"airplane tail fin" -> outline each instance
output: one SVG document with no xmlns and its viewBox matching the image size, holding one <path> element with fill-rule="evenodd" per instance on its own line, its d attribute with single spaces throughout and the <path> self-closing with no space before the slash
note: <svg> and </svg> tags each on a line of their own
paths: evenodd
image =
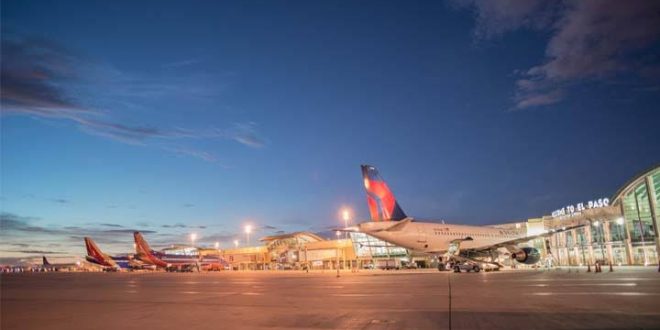
<svg viewBox="0 0 660 330">
<path fill-rule="evenodd" d="M 84 239 L 88 256 L 92 257 L 98 260 L 102 260 L 103 258 L 103 254 L 96 244 L 91 238 L 87 237 L 84 238 Z"/>
<path fill-rule="evenodd" d="M 47 266 L 51 265 L 48 261 L 46 257 L 44 256 L 42 256 L 42 261 L 44 266 Z"/>
<path fill-rule="evenodd" d="M 374 166 L 366 165 L 361 165 L 364 184 L 367 194 L 367 199 L 372 221 L 397 221 L 405 219 L 406 215 L 398 204 L 393 194 Z"/>
<path fill-rule="evenodd" d="M 140 232 L 134 232 L 134 237 L 136 253 L 139 254 L 150 255 L 152 250 L 149 245 L 144 238 Z"/>
</svg>

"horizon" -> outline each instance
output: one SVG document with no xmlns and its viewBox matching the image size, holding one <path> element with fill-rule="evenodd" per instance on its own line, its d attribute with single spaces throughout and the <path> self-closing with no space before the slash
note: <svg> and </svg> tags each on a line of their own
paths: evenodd
<svg viewBox="0 0 660 330">
<path fill-rule="evenodd" d="M 477 1 L 408 2 L 256 3 L 125 3 L 10 1 L 1 3 L 2 65 L 0 261 L 37 258 L 69 259 L 84 255 L 82 237 L 91 236 L 107 254 L 132 253 L 132 231 L 141 231 L 154 247 L 185 243 L 190 233 L 197 233 L 200 246 L 231 247 L 234 239 L 244 240 L 243 225 L 254 226 L 253 243 L 263 236 L 296 231 L 322 232 L 341 225 L 340 210 L 350 208 L 353 222 L 370 218 L 358 165 L 367 163 L 377 167 L 406 213 L 416 218 L 471 225 L 505 223 L 548 215 L 566 205 L 611 196 L 637 173 L 660 164 L 660 142 L 657 126 L 660 121 L 660 24 L 653 15 L 660 7 L 655 1 L 624 4 L 601 2 L 514 2 L 493 6 Z"/>
</svg>

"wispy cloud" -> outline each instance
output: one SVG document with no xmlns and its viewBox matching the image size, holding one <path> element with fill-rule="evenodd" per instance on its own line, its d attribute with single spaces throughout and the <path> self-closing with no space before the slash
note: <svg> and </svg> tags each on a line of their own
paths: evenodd
<svg viewBox="0 0 660 330">
<path fill-rule="evenodd" d="M 625 75 L 634 75 L 648 81 L 650 85 L 657 84 L 660 74 L 648 74 L 654 72 L 660 72 L 657 56 L 638 56 L 644 51 L 657 46 L 660 39 L 660 1 L 627 1 L 605 0 L 563 1 L 534 1 L 518 0 L 500 1 L 472 0 L 455 2 L 461 7 L 471 8 L 475 11 L 477 25 L 475 32 L 477 38 L 488 39 L 522 28 L 529 28 L 549 31 L 552 35 L 547 45 L 543 63 L 519 72 L 520 77 L 516 84 L 514 103 L 517 109 L 524 109 L 554 104 L 560 102 L 569 94 L 568 90 L 575 85 L 590 82 L 610 82 L 625 79 Z"/>
<path fill-rule="evenodd" d="M 88 134 L 102 137 L 129 144 L 154 146 L 166 151 L 216 163 L 216 157 L 209 152 L 182 144 L 182 140 L 198 140 L 219 139 L 232 140 L 247 146 L 255 148 L 264 147 L 264 141 L 257 132 L 255 123 L 237 123 L 228 128 L 189 129 L 179 128 L 165 128 L 150 124 L 146 125 L 137 125 L 126 120 L 113 120 L 113 110 L 95 104 L 100 99 L 109 99 L 113 92 L 126 96 L 131 93 L 136 97 L 147 97 L 155 93 L 160 95 L 165 94 L 198 95 L 197 91 L 191 91 L 190 83 L 183 83 L 179 86 L 173 86 L 131 78 L 115 69 L 94 62 L 78 55 L 74 52 L 49 40 L 41 38 L 32 38 L 9 34 L 2 34 L 2 78 L 1 91 L 2 113 L 10 115 L 28 115 L 52 119 L 67 120 L 76 124 L 80 130 Z M 100 92 L 89 90 L 95 85 L 105 92 L 106 96 L 92 95 Z M 133 86 L 130 90 L 123 90 L 125 85 Z M 123 106 L 113 100 L 115 108 Z"/>
<path fill-rule="evenodd" d="M 238 142 L 247 146 L 255 148 L 259 148 L 264 147 L 266 143 L 264 139 L 260 137 L 257 131 L 257 124 L 253 122 L 248 123 L 237 123 L 231 128 L 225 131 L 224 135 Z"/>
<path fill-rule="evenodd" d="M 170 62 L 163 65 L 164 68 L 176 68 L 185 67 L 197 64 L 201 62 L 201 60 L 193 58 L 191 59 L 187 59 L 176 61 Z"/>
</svg>

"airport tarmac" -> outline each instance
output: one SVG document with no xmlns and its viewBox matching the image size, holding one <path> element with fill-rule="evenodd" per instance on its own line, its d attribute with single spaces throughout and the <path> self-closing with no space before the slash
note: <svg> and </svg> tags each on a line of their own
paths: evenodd
<svg viewBox="0 0 660 330">
<path fill-rule="evenodd" d="M 3 274 L 1 278 L 1 329 L 248 329 L 262 328 L 277 329 L 449 329 L 490 329 L 605 329 L 660 328 L 660 275 L 655 268 L 628 270 L 618 269 L 612 273 L 586 273 L 584 268 L 578 273 L 565 269 L 548 271 L 509 271 L 486 273 L 453 273 L 428 270 L 410 271 L 362 271 L 358 273 L 343 272 L 338 279 L 333 271 L 304 273 L 296 271 L 196 273 L 65 273 Z"/>
</svg>

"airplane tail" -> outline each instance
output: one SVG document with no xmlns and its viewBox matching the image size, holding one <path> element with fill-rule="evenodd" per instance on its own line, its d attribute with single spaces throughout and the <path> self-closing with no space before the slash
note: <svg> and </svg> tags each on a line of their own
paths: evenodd
<svg viewBox="0 0 660 330">
<path fill-rule="evenodd" d="M 140 254 L 145 255 L 150 255 L 152 250 L 140 232 L 134 232 L 134 237 L 136 253 L 140 255 Z"/>
<path fill-rule="evenodd" d="M 89 237 L 85 237 L 84 239 L 86 247 L 87 253 L 87 255 L 97 260 L 102 260 L 104 259 L 104 255 L 93 240 Z"/>
<path fill-rule="evenodd" d="M 47 266 L 51 265 L 48 261 L 46 257 L 44 256 L 42 256 L 42 261 L 44 266 Z"/>
<path fill-rule="evenodd" d="M 137 257 L 143 261 L 147 262 L 154 265 L 162 267 L 168 267 L 168 264 L 155 255 L 153 251 L 140 232 L 134 232 L 134 236 L 136 253 Z"/>
<path fill-rule="evenodd" d="M 374 166 L 366 165 L 361 165 L 364 184 L 367 194 L 367 199 L 372 221 L 397 221 L 405 219 L 406 215 L 398 204 L 393 194 Z"/>
</svg>

